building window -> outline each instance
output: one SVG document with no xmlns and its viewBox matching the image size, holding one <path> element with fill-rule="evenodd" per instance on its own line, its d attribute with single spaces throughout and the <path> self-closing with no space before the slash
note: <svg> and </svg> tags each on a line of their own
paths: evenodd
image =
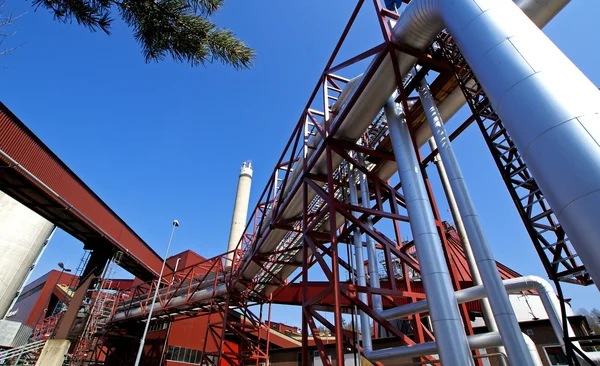
<svg viewBox="0 0 600 366">
<path fill-rule="evenodd" d="M 185 363 L 190 364 L 194 364 L 199 365 L 201 360 L 201 351 L 197 350 L 180 347 L 174 346 L 169 346 L 167 352 L 166 359 L 169 361 L 173 361 Z"/>
<path fill-rule="evenodd" d="M 164 321 L 156 321 L 151 323 L 148 331 L 150 332 L 154 331 L 158 331 L 162 330 L 167 329 L 168 326 L 168 322 Z"/>
<path fill-rule="evenodd" d="M 566 356 L 561 346 L 555 345 L 557 346 L 549 346 L 543 347 L 550 365 L 555 366 L 566 366 L 569 364 Z"/>
</svg>

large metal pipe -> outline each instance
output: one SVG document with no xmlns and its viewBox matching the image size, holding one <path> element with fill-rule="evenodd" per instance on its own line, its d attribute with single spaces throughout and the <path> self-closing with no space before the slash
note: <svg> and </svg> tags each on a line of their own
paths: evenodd
<svg viewBox="0 0 600 366">
<path fill-rule="evenodd" d="M 461 216 L 458 207 L 445 166 L 441 158 L 439 153 L 434 156 L 433 161 L 437 169 L 443 189 L 445 193 L 450 211 L 464 250 L 466 259 L 468 264 L 474 286 L 483 284 L 466 230 Z M 488 298 L 484 298 L 480 300 L 483 319 L 489 332 L 494 332 L 498 331 L 498 327 L 493 315 Z M 438 148 L 433 136 L 428 142 L 432 151 L 434 151 Z M 505 354 L 504 347 L 500 347 L 495 351 Z M 504 359 L 498 359 L 502 366 L 506 364 Z"/>
<path fill-rule="evenodd" d="M 371 361 L 383 361 L 403 357 L 401 358 L 417 357 L 427 355 L 433 355 L 438 353 L 438 348 L 436 342 L 427 342 L 414 345 L 382 349 L 369 352 L 365 352 L 365 357 Z M 480 334 L 468 336 L 468 342 L 470 349 L 474 350 L 478 349 L 497 348 L 503 343 L 499 332 L 490 332 L 488 333 Z M 541 366 L 543 365 L 536 347 L 533 342 L 526 334 L 520 333 L 528 347 L 534 366 Z"/>
<path fill-rule="evenodd" d="M 545 280 L 536 276 L 525 276 L 502 281 L 506 293 L 510 294 L 528 290 L 535 290 L 539 295 L 558 342 L 564 348 L 563 331 L 561 318 L 560 303 L 551 285 Z M 394 308 L 387 309 L 380 313 L 382 317 L 388 320 L 404 318 L 412 315 L 426 312 L 428 309 L 427 300 L 423 300 Z M 480 285 L 457 291 L 455 294 L 457 302 L 462 303 L 479 300 L 486 296 L 486 290 L 484 286 Z M 589 352 L 585 354 L 596 362 L 600 362 L 600 352 Z M 566 325 L 569 336 L 576 336 L 569 322 Z M 578 348 L 580 344 L 575 344 Z"/>
<path fill-rule="evenodd" d="M 232 265 L 236 250 L 240 242 L 246 226 L 252 177 L 253 170 L 250 162 L 244 162 L 241 167 L 238 182 L 234 207 L 227 250 L 226 265 L 230 267 Z"/>
<path fill-rule="evenodd" d="M 369 270 L 370 284 L 373 288 L 380 288 L 380 283 L 378 261 L 375 240 L 369 235 L 365 233 L 367 247 L 368 263 Z M 370 209 L 370 197 L 366 175 L 362 172 L 358 171 L 361 191 L 361 203 L 362 207 Z M 373 309 L 377 312 L 379 312 L 383 310 L 382 298 L 380 294 L 372 294 Z M 373 225 L 371 217 L 367 217 L 366 225 L 369 230 L 373 230 Z M 359 153 L 359 163 L 364 166 L 365 165 L 364 156 Z"/>
<path fill-rule="evenodd" d="M 439 345 L 434 341 L 412 345 L 375 350 L 370 352 L 365 352 L 365 357 L 370 361 L 383 361 L 398 358 L 402 358 L 417 357 L 427 355 L 440 354 Z M 467 338 L 467 342 L 469 349 L 478 349 L 495 347 L 501 344 L 501 338 L 499 333 L 495 332 L 473 335 L 472 335 Z M 441 358 L 442 364 L 446 365 L 467 365 L 465 364 L 455 364 L 447 363 L 444 358 Z M 469 356 L 472 364 L 474 362 L 469 354 Z"/>
<path fill-rule="evenodd" d="M 169 308 L 173 308 L 195 302 L 199 302 L 227 293 L 227 286 L 224 284 L 220 284 L 213 289 L 212 287 L 197 291 L 193 295 L 188 298 L 187 292 L 173 298 L 169 302 Z M 130 318 L 137 317 L 144 315 L 145 313 L 141 306 L 136 306 L 130 310 L 117 312 L 110 321 L 118 321 Z M 159 301 L 152 306 L 153 312 L 157 313 L 164 308 Z M 149 307 L 144 310 L 149 312 Z"/>
<path fill-rule="evenodd" d="M 397 106 L 392 96 L 385 105 L 384 109 L 387 119 L 390 137 L 397 163 L 401 183 L 411 224 L 411 230 L 420 265 L 420 272 L 425 292 L 428 299 L 429 310 L 441 360 L 448 365 L 473 365 L 467 339 L 454 295 L 451 279 L 445 260 L 439 236 L 437 231 L 431 206 L 407 123 L 402 110 L 397 110 Z"/>
<path fill-rule="evenodd" d="M 366 278 L 363 254 L 363 246 L 361 233 L 359 228 L 356 228 L 353 233 L 353 237 L 355 252 L 355 258 L 357 277 L 357 282 L 359 286 L 364 287 L 366 286 Z M 363 347 L 365 352 L 372 351 L 372 346 L 369 316 L 364 311 L 360 311 L 360 324 L 362 336 Z M 358 206 L 358 194 L 356 186 L 356 178 L 354 172 L 354 168 L 350 167 L 348 176 L 350 188 L 350 198 L 352 206 Z M 364 292 L 358 292 L 359 300 L 368 305 L 368 295 Z M 357 211 L 352 214 L 357 217 L 360 215 Z"/>
<path fill-rule="evenodd" d="M 431 1 L 413 1 L 408 5 L 394 29 L 394 38 L 413 47 L 425 47 L 445 27 L 453 37 L 521 154 L 592 278 L 600 278 L 600 251 L 595 243 L 600 242 L 600 231 L 597 226 L 597 218 L 600 214 L 600 119 L 600 91 L 523 13 L 514 3 L 508 0 L 488 1 L 479 0 Z M 600 281 L 595 282 L 600 290 Z"/>
<path fill-rule="evenodd" d="M 464 224 L 481 279 L 486 290 L 492 312 L 507 351 L 508 357 L 512 364 L 524 365 L 532 363 L 527 345 L 521 335 L 521 331 L 515 314 L 507 294 L 504 290 L 501 278 L 494 258 L 486 238 L 476 210 L 470 196 L 467 186 L 438 110 L 426 80 L 422 78 L 418 90 L 425 114 L 432 131 L 440 155 L 448 176 L 451 189 L 455 196 L 459 211 Z"/>
</svg>

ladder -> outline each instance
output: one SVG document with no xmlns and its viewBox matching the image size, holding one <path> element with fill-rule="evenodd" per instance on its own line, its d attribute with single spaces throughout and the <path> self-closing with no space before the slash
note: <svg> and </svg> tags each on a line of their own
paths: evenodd
<svg viewBox="0 0 600 366">
<path fill-rule="evenodd" d="M 75 366 L 83 365 L 98 345 L 98 340 L 97 336 L 98 332 L 104 329 L 114 310 L 116 305 L 118 292 L 112 289 L 113 278 L 122 258 L 122 252 L 118 251 L 113 256 L 106 268 L 99 284 L 93 296 L 92 305 L 87 317 L 83 331 L 77 342 L 70 365 Z"/>
</svg>

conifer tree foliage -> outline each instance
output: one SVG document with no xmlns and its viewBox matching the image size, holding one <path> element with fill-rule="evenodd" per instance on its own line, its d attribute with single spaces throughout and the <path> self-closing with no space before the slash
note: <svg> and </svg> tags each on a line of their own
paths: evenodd
<svg viewBox="0 0 600 366">
<path fill-rule="evenodd" d="M 194 66 L 202 65 L 218 61 L 232 66 L 237 69 L 250 68 L 255 55 L 253 49 L 237 38 L 232 31 L 218 27 L 208 19 L 212 15 L 222 7 L 224 0 L 34 0 L 33 5 L 37 8 L 41 7 L 52 11 L 55 19 L 64 22 L 76 22 L 92 31 L 101 31 L 109 34 L 114 15 L 118 14 L 128 26 L 132 28 L 136 39 L 141 46 L 146 62 L 163 60 L 168 56 L 179 62 L 186 62 Z"/>
</svg>

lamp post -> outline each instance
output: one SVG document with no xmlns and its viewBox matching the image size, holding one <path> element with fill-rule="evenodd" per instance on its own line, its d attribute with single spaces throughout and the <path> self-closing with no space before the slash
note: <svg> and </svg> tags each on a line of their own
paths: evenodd
<svg viewBox="0 0 600 366">
<path fill-rule="evenodd" d="M 54 287 L 60 285 L 60 281 L 61 277 L 64 272 L 70 273 L 71 271 L 71 269 L 65 267 L 64 263 L 59 261 L 58 266 L 61 270 Z M 53 316 L 56 311 L 56 307 L 59 305 L 57 304 L 53 310 L 52 313 Z"/>
<path fill-rule="evenodd" d="M 153 310 L 158 294 L 160 285 L 162 278 L 163 273 L 172 240 L 174 234 L 175 228 L 179 226 L 178 220 L 174 220 L 172 224 L 172 229 L 164 258 L 157 283 L 154 293 L 151 305 L 149 309 L 148 317 L 146 322 L 144 331 L 141 339 L 139 348 L 134 366 L 139 366 L 145 343 L 145 339 L 148 331 L 152 316 Z"/>
</svg>

